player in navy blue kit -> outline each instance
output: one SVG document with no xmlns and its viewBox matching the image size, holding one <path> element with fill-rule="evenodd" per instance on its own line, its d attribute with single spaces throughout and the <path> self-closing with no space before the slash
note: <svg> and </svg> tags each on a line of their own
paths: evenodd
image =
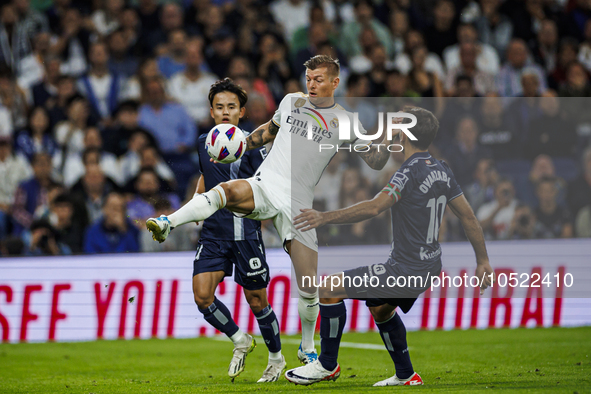
<svg viewBox="0 0 591 394">
<path fill-rule="evenodd" d="M 392 251 L 387 262 L 345 271 L 332 276 L 338 276 L 340 285 L 331 290 L 326 287 L 320 290 L 321 340 L 321 352 L 316 362 L 286 372 L 285 376 L 291 382 L 306 385 L 325 380 L 336 380 L 340 374 L 340 367 L 337 361 L 339 345 L 346 319 L 346 309 L 343 300 L 349 298 L 364 299 L 372 314 L 384 343 L 394 362 L 396 374 L 392 377 L 377 383 L 373 386 L 408 385 L 422 385 L 423 381 L 413 368 L 408 351 L 405 326 L 395 310 L 398 306 L 405 314 L 409 311 L 419 295 L 429 287 L 429 277 L 438 276 L 441 271 L 441 248 L 438 242 L 439 229 L 447 204 L 459 218 L 476 254 L 476 276 L 483 279 L 481 286 L 481 293 L 494 281 L 494 272 L 490 265 L 480 225 L 447 164 L 431 157 L 427 150 L 437 133 L 439 122 L 431 112 L 421 108 L 405 108 L 405 112 L 416 115 L 417 125 L 410 130 L 417 140 L 412 142 L 403 132 L 399 133 L 405 161 L 381 192 L 372 199 L 343 209 L 323 213 L 312 210 L 304 210 L 294 219 L 294 224 L 304 232 L 328 223 L 337 224 L 353 223 L 369 219 L 390 208 L 392 216 L 393 240 Z M 354 277 L 377 278 L 373 285 L 352 286 L 351 281 Z M 402 288 L 388 285 L 388 277 L 393 278 L 406 277 L 408 284 Z M 326 282 L 328 287 L 333 282 L 330 276 Z"/>
<path fill-rule="evenodd" d="M 230 377 L 235 378 L 244 370 L 245 357 L 254 349 L 256 343 L 253 337 L 239 329 L 226 306 L 215 297 L 215 290 L 225 276 L 231 276 L 234 268 L 235 282 L 243 287 L 245 296 L 258 322 L 261 333 L 269 350 L 269 363 L 259 382 L 273 382 L 279 378 L 286 365 L 285 360 L 281 353 L 281 346 L 278 321 L 267 299 L 266 288 L 269 282 L 269 272 L 262 240 L 260 221 L 239 218 L 226 210 L 219 210 L 203 222 L 203 227 L 194 262 L 193 281 L 194 297 L 200 311 L 211 325 L 228 336 L 233 341 L 235 348 L 228 372 Z M 264 146 L 247 152 L 236 162 L 229 164 L 215 164 L 210 161 L 205 146 L 206 133 L 199 138 L 199 153 L 201 174 L 196 193 L 203 193 L 221 183 L 232 179 L 251 177 L 265 158 L 267 153 Z M 216 124 L 230 123 L 236 125 L 245 113 L 247 94 L 242 88 L 227 78 L 213 84 L 209 93 L 211 112 Z"/>
</svg>

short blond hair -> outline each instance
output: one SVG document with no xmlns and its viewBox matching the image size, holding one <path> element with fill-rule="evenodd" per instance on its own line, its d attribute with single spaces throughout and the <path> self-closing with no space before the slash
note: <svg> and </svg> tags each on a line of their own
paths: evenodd
<svg viewBox="0 0 591 394">
<path fill-rule="evenodd" d="M 326 67 L 330 76 L 334 77 L 338 77 L 340 73 L 340 65 L 338 59 L 334 59 L 330 56 L 326 55 L 316 55 L 305 62 L 304 65 L 307 69 L 314 70 L 321 67 Z"/>
</svg>

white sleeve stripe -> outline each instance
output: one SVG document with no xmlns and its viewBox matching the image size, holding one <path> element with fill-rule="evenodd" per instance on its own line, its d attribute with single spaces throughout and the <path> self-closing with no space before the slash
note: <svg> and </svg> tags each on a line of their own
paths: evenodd
<svg viewBox="0 0 591 394">
<path fill-rule="evenodd" d="M 464 194 L 462 191 L 461 193 L 460 193 L 457 195 L 449 199 L 448 202 L 453 200 L 458 197 Z"/>
</svg>

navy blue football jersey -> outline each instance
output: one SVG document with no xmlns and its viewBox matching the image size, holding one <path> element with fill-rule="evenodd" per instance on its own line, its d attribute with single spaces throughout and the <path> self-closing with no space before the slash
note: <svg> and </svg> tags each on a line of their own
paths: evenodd
<svg viewBox="0 0 591 394">
<path fill-rule="evenodd" d="M 207 132 L 199 137 L 198 148 L 200 167 L 200 172 L 203 174 L 205 182 L 205 190 L 207 191 L 219 184 L 234 179 L 240 179 L 252 177 L 268 153 L 263 145 L 263 147 L 245 152 L 242 158 L 231 164 L 217 164 L 209 161 L 210 157 L 207 152 L 205 145 Z M 260 232 L 261 230 L 261 225 L 260 221 L 236 217 L 229 210 L 223 209 L 218 211 L 204 221 L 201 237 L 205 239 L 218 240 L 235 240 L 233 241 L 262 239 Z"/>
<path fill-rule="evenodd" d="M 396 262 L 414 271 L 421 270 L 435 270 L 440 269 L 441 261 L 441 249 L 438 240 L 439 229 L 441 224 L 447 203 L 463 194 L 461 189 L 448 165 L 435 159 L 428 152 L 420 152 L 414 154 L 404 162 L 397 172 L 393 175 L 389 183 L 383 191 L 389 193 L 397 202 L 391 207 L 393 240 L 391 258 Z"/>
</svg>

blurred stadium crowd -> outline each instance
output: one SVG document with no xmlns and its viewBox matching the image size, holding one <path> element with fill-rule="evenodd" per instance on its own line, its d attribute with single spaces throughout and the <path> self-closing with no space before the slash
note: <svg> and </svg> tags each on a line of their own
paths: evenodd
<svg viewBox="0 0 591 394">
<path fill-rule="evenodd" d="M 248 131 L 267 121 L 285 94 L 305 90 L 303 62 L 315 54 L 328 54 L 341 60 L 341 83 L 336 95 L 344 97 L 388 97 L 400 104 L 425 104 L 438 114 L 442 127 L 431 154 L 449 162 L 490 239 L 591 237 L 591 98 L 591 42 L 591 0 L 362 0 L 354 2 L 339 0 L 184 0 L 170 3 L 153 0 L 4 0 L 0 12 L 0 255 L 32 255 L 193 249 L 199 235 L 197 226 L 176 229 L 166 243 L 158 246 L 143 229 L 145 218 L 170 212 L 192 196 L 198 171 L 195 146 L 198 135 L 212 127 L 206 93 L 213 82 L 228 75 L 248 91 L 247 117 L 240 126 Z M 342 151 L 332 161 L 316 189 L 316 205 L 322 209 L 337 209 L 373 196 L 402 162 L 395 153 L 384 172 L 373 172 Z M 326 227 L 319 232 L 320 244 L 389 243 L 389 216 L 385 215 L 353 226 Z M 446 216 L 439 235 L 442 242 L 465 239 L 452 213 Z M 273 231 L 264 231 L 267 247 L 281 246 Z M 370 108 L 351 103 L 360 114 Z"/>
</svg>

